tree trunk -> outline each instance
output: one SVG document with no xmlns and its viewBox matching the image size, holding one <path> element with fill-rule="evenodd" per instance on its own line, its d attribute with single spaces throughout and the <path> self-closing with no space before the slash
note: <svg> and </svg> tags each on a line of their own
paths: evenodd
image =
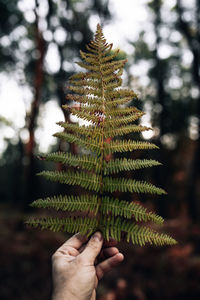
<svg viewBox="0 0 200 300">
<path fill-rule="evenodd" d="M 189 203 L 190 214 L 193 219 L 197 221 L 200 216 L 200 206 L 199 202 L 200 194 L 200 138 L 200 4 L 199 0 L 196 0 L 196 4 L 194 9 L 196 10 L 196 21 L 195 19 L 196 26 L 196 30 L 191 30 L 189 24 L 182 17 L 184 11 L 180 0 L 177 0 L 177 7 L 176 5 L 178 16 L 178 22 L 181 33 L 184 35 L 188 43 L 189 48 L 193 54 L 192 73 L 193 81 L 195 85 L 199 92 L 199 95 L 194 106 L 194 110 L 192 114 L 198 117 L 198 138 L 196 142 L 197 143 L 196 148 L 193 159 L 190 175 L 188 179 L 188 184 L 189 188 L 188 189 L 187 200 Z"/>
<path fill-rule="evenodd" d="M 45 43 L 41 32 L 38 25 L 38 17 L 37 13 L 38 1 L 36 1 L 35 16 L 36 16 L 35 27 L 35 39 L 36 49 L 39 53 L 39 57 L 36 61 L 34 79 L 34 98 L 32 104 L 30 115 L 28 117 L 28 122 L 29 140 L 25 147 L 25 152 L 27 163 L 25 171 L 26 193 L 25 201 L 31 202 L 34 200 L 35 190 L 36 192 L 35 163 L 34 152 L 35 142 L 34 133 L 38 114 L 42 88 L 43 80 L 43 68 L 45 53 Z"/>
<path fill-rule="evenodd" d="M 156 38 L 156 42 L 154 55 L 155 63 L 155 72 L 156 90 L 157 92 L 156 97 L 157 102 L 161 105 L 162 109 L 160 115 L 159 120 L 160 138 L 166 133 L 166 117 L 167 119 L 166 110 L 166 94 L 164 88 L 164 81 L 165 71 L 163 67 L 163 63 L 161 59 L 159 58 L 158 51 L 159 45 L 160 47 L 161 38 L 159 30 L 162 24 L 161 16 L 161 12 L 162 2 L 160 1 L 154 0 L 152 4 L 153 4 L 153 8 L 155 17 L 154 22 L 154 27 Z M 165 180 L 165 175 L 161 168 L 155 168 L 155 173 L 156 183 L 160 186 L 164 188 L 165 188 L 166 178 Z M 164 216 L 166 215 L 167 211 L 166 205 L 166 201 L 163 200 L 158 202 L 157 206 L 160 214 Z M 164 150 L 162 146 L 161 140 L 159 139 L 159 146 L 160 150 L 158 156 L 159 154 L 159 160 L 165 165 L 165 161 Z"/>
</svg>

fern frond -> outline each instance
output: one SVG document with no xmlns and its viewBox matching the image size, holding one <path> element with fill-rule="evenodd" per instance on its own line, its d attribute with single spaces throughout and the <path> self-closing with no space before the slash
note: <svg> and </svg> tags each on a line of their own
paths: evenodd
<svg viewBox="0 0 200 300">
<path fill-rule="evenodd" d="M 94 48 L 90 47 L 90 43 L 89 45 L 86 45 L 86 49 L 90 52 L 96 54 L 94 55 L 98 55 L 98 50 L 96 49 L 92 49 Z"/>
<path fill-rule="evenodd" d="M 166 192 L 162 189 L 157 187 L 150 183 L 143 181 L 139 181 L 130 179 L 120 178 L 104 177 L 104 191 L 109 192 L 117 192 L 115 191 L 124 192 L 130 192 L 143 193 L 156 194 L 160 195 L 162 194 L 166 194 Z"/>
<path fill-rule="evenodd" d="M 92 114 L 89 112 L 87 112 L 79 111 L 75 109 L 71 109 L 71 113 L 76 116 L 83 119 L 83 120 L 87 120 L 85 121 L 91 122 L 95 124 L 99 124 L 99 117 L 98 113 L 96 114 Z"/>
<path fill-rule="evenodd" d="M 65 196 L 61 195 L 50 197 L 48 197 L 44 199 L 39 199 L 34 201 L 31 205 L 32 207 L 43 208 L 52 208 L 56 210 L 69 211 L 73 212 L 74 211 L 83 211 L 87 212 L 88 211 L 93 212 L 95 216 L 96 215 L 98 211 L 99 207 L 98 199 L 96 195 L 92 195 L 86 194 L 85 195 L 77 196 L 71 195 Z"/>
<path fill-rule="evenodd" d="M 110 154 L 116 152 L 123 152 L 136 150 L 141 149 L 139 150 L 150 149 L 158 149 L 159 147 L 152 143 L 146 142 L 135 141 L 129 140 L 123 140 L 121 141 L 112 141 L 108 144 L 109 143 L 104 143 L 104 147 L 105 151 L 106 154 Z"/>
<path fill-rule="evenodd" d="M 80 109 L 75 108 L 65 105 L 63 105 L 63 108 L 67 110 L 72 113 L 72 114 L 78 116 L 79 118 L 80 114 L 81 113 L 85 113 L 86 115 L 90 115 L 90 116 L 101 114 L 103 113 L 103 109 L 101 105 L 101 107 L 97 105 L 87 106 L 82 106 L 82 105 L 78 108 Z"/>
<path fill-rule="evenodd" d="M 135 97 L 129 96 L 131 97 L 116 98 L 118 97 L 113 98 L 113 99 L 114 100 L 109 100 L 105 102 L 105 104 L 106 108 L 110 109 L 111 107 L 113 108 L 119 106 L 117 105 L 121 105 L 126 104 L 132 100 L 136 100 L 137 99 L 136 95 Z M 111 99 L 112 99 L 112 98 L 108 98 Z"/>
<path fill-rule="evenodd" d="M 123 157 L 115 160 L 113 153 L 119 152 L 123 153 L 129 151 L 144 149 L 154 149 L 159 148 L 152 143 L 140 141 L 130 139 L 117 139 L 118 136 L 134 133 L 140 133 L 151 128 L 139 125 L 135 122 L 145 114 L 135 106 L 128 107 L 131 101 L 139 99 L 134 91 L 121 87 L 123 70 L 127 59 L 116 59 L 119 51 L 111 52 L 112 46 L 105 39 L 99 24 L 94 38 L 86 47 L 88 52 L 79 51 L 83 61 L 76 63 L 86 71 L 71 76 L 67 87 L 69 91 L 66 98 L 70 103 L 62 107 L 68 113 L 89 122 L 89 126 L 81 126 L 68 122 L 57 122 L 64 130 L 53 135 L 70 144 L 75 144 L 81 148 L 84 155 L 76 155 L 66 152 L 56 152 L 42 156 L 45 160 L 60 163 L 68 167 L 66 171 L 44 171 L 37 174 L 49 180 L 67 185 L 78 186 L 87 191 L 82 195 L 59 195 L 33 201 L 32 207 L 53 209 L 57 211 L 72 212 L 78 217 L 58 218 L 48 218 L 31 219 L 26 223 L 34 227 L 56 231 L 66 231 L 72 233 L 79 231 L 80 233 L 88 236 L 99 229 L 106 240 L 112 237 L 119 241 L 123 237 L 135 244 L 142 246 L 146 244 L 153 244 L 159 246 L 166 244 L 172 245 L 176 243 L 174 239 L 165 234 L 157 232 L 149 227 L 145 227 L 141 223 L 151 222 L 161 226 L 163 218 L 154 213 L 149 211 L 139 203 L 116 199 L 108 193 L 117 192 L 160 194 L 167 194 L 164 190 L 148 182 L 121 177 L 111 177 L 111 174 L 116 174 L 122 171 L 129 171 L 161 165 L 158 161 L 150 159 L 127 159 Z"/>
<path fill-rule="evenodd" d="M 151 212 L 147 212 L 147 209 L 141 205 L 137 203 L 133 202 L 129 202 L 122 200 L 120 201 L 119 199 L 111 198 L 107 196 L 102 198 L 102 205 L 100 209 L 103 215 L 112 213 L 113 216 L 120 216 L 125 218 L 130 219 L 134 216 L 135 220 L 142 222 L 140 221 L 146 222 L 151 221 L 155 223 L 156 224 L 161 225 L 164 221 L 164 219 L 160 216 L 156 215 L 156 214 Z"/>
<path fill-rule="evenodd" d="M 108 92 L 108 90 L 114 90 L 112 89 L 120 87 L 122 83 L 122 79 L 120 78 L 117 79 L 116 77 L 115 80 L 109 82 L 109 83 L 107 82 L 103 83 L 105 84 L 105 88 Z"/>
<path fill-rule="evenodd" d="M 121 116 L 123 116 L 135 113 L 142 113 L 141 111 L 134 107 L 120 107 L 118 108 L 112 109 L 112 110 L 110 109 L 105 112 L 107 116 L 108 115 L 112 117 Z"/>
<path fill-rule="evenodd" d="M 58 232 L 59 231 L 72 233 L 79 232 L 83 235 L 87 235 L 88 236 L 92 234 L 97 227 L 98 221 L 97 223 L 97 219 L 92 219 L 84 217 L 78 217 L 58 218 L 53 218 L 50 217 L 46 218 L 33 218 L 27 221 L 26 224 L 35 228 L 40 228 L 41 230 L 48 229 L 54 232 Z"/>
<path fill-rule="evenodd" d="M 85 59 L 83 58 L 88 57 L 89 57 L 97 59 L 98 58 L 98 54 L 94 54 L 87 52 L 85 52 L 81 50 L 78 52 L 80 52 L 81 58 Z"/>
<path fill-rule="evenodd" d="M 128 171 L 146 168 L 149 167 L 157 166 L 162 165 L 161 163 L 155 160 L 151 160 L 143 159 L 145 160 L 135 159 L 137 160 L 122 158 L 124 159 L 118 159 L 112 160 L 108 162 L 104 162 L 104 175 L 112 174 L 113 173 L 117 173 L 123 171 Z"/>
<path fill-rule="evenodd" d="M 120 77 L 121 77 L 123 73 L 123 69 L 122 68 L 116 71 L 114 72 L 116 73 L 106 75 L 105 77 L 104 75 L 104 83 L 108 83 L 113 81 L 116 80 L 120 79 Z"/>
<path fill-rule="evenodd" d="M 100 72 L 79 72 L 81 73 L 74 74 L 68 78 L 70 79 L 69 80 L 85 79 L 89 79 L 93 78 L 96 79 L 100 79 L 101 77 L 99 73 Z"/>
<path fill-rule="evenodd" d="M 91 171 L 91 170 L 95 170 L 96 173 L 100 173 L 101 171 L 101 166 L 96 156 L 80 155 L 74 155 L 70 153 L 62 152 L 53 152 L 55 153 L 48 154 L 44 156 L 45 160 L 50 161 L 57 162 L 68 165 L 73 167 L 85 169 Z"/>
<path fill-rule="evenodd" d="M 141 132 L 149 130 L 152 130 L 152 128 L 139 125 L 136 125 L 133 124 L 129 125 L 123 126 L 116 128 L 112 128 L 105 130 L 105 137 L 109 137 L 122 136 L 130 133 L 137 132 Z"/>
<path fill-rule="evenodd" d="M 88 173 L 81 171 L 75 171 L 77 172 L 69 171 L 66 172 L 62 171 L 61 172 L 55 171 L 43 171 L 39 173 L 38 172 L 38 176 L 42 176 L 51 181 L 59 182 L 63 184 L 76 185 L 78 185 L 86 189 L 91 190 L 98 192 L 100 189 L 101 184 L 100 183 L 100 176 L 92 173 Z"/>
<path fill-rule="evenodd" d="M 69 87 L 68 85 L 68 89 L 69 89 L 74 92 L 81 95 L 88 95 L 97 96 L 101 96 L 101 91 L 99 89 L 91 88 L 83 88 L 75 86 L 70 85 Z"/>
<path fill-rule="evenodd" d="M 94 71 L 98 72 L 99 70 L 98 66 L 94 65 L 90 65 L 86 63 L 82 62 L 76 62 L 77 64 L 78 65 L 83 68 L 90 71 Z"/>
<path fill-rule="evenodd" d="M 139 113 L 134 113 L 134 114 L 122 117 L 115 118 L 109 119 L 111 118 L 107 118 L 106 121 L 105 127 L 106 129 L 112 127 L 112 128 L 118 126 L 126 124 L 130 124 L 128 123 L 133 122 L 137 120 L 145 114 L 142 112 L 137 112 Z"/>
<path fill-rule="evenodd" d="M 78 72 L 80 73 L 76 73 L 72 75 L 69 77 L 69 81 L 72 80 L 82 79 L 91 78 L 91 72 Z M 94 72 L 97 74 L 98 74 L 98 72 Z"/>
<path fill-rule="evenodd" d="M 84 126 L 86 125 L 79 126 L 78 124 L 63 122 L 57 122 L 56 124 L 60 126 L 65 129 L 66 129 L 66 132 L 71 133 L 78 135 L 83 135 L 87 137 L 97 137 L 101 135 L 101 129 L 96 126 L 91 125 L 89 126 Z"/>
<path fill-rule="evenodd" d="M 119 49 L 114 52 L 113 53 L 113 54 L 107 56 L 102 58 L 101 60 L 103 64 L 104 63 L 110 61 L 117 57 L 118 53 L 119 55 L 120 50 Z"/>
<path fill-rule="evenodd" d="M 127 61 L 127 59 L 123 59 L 125 60 L 120 60 L 109 62 L 103 63 L 101 60 L 101 68 L 103 71 L 109 69 L 113 71 L 115 71 L 117 69 L 123 68 L 125 64 Z"/>
<path fill-rule="evenodd" d="M 81 86 L 91 88 L 89 87 L 96 88 L 100 88 L 100 84 L 101 84 L 99 80 L 89 79 L 91 80 L 87 79 L 83 79 L 81 80 L 70 80 L 70 85 L 75 86 Z"/>
<path fill-rule="evenodd" d="M 76 144 L 99 154 L 101 150 L 100 148 L 100 144 L 98 136 L 97 137 L 92 139 L 93 138 L 87 138 L 76 136 L 72 134 L 64 132 L 57 132 L 59 133 L 55 133 L 53 136 L 57 137 L 70 143 L 76 143 Z"/>
<path fill-rule="evenodd" d="M 87 96 L 72 94 L 67 94 L 66 98 L 69 100 L 82 103 L 85 104 L 94 105 L 98 105 L 102 107 L 102 99 L 101 97 L 93 96 Z M 68 106 L 63 105 L 62 107 L 65 108 L 66 106 L 68 110 Z"/>
<path fill-rule="evenodd" d="M 110 236 L 118 241 L 122 240 L 121 239 L 121 233 L 124 232 L 126 233 L 126 238 L 128 242 L 131 240 L 133 244 L 144 246 L 145 244 L 149 244 L 151 245 L 153 244 L 157 246 L 162 246 L 166 244 L 171 245 L 173 245 L 177 243 L 174 239 L 169 236 L 165 234 L 160 234 L 156 232 L 148 227 L 140 226 L 129 220 L 122 219 L 119 217 L 115 218 L 111 217 L 106 217 L 104 216 L 101 221 L 101 223 L 100 227 L 103 233 L 103 234 L 106 238 L 108 240 Z"/>
<path fill-rule="evenodd" d="M 102 68 L 101 73 L 102 71 L 103 76 L 107 76 L 108 75 L 113 74 L 113 72 L 115 72 L 119 69 L 124 68 L 124 66 L 127 61 L 128 60 L 121 60 L 121 61 L 110 63 L 110 66 L 107 66 L 107 64 L 102 64 Z"/>
<path fill-rule="evenodd" d="M 93 54 L 84 52 L 81 50 L 80 49 L 80 54 L 82 59 L 89 64 L 93 64 L 96 65 L 96 62 L 98 58 L 98 55 L 96 54 L 97 55 Z"/>
<path fill-rule="evenodd" d="M 127 97 L 132 99 L 137 98 L 137 97 L 136 93 L 131 90 L 127 89 L 124 89 L 120 88 L 122 89 L 118 89 L 111 91 L 113 92 L 109 91 L 105 91 L 105 95 L 106 99 L 112 99 L 114 100 L 120 98 L 127 98 Z"/>
</svg>

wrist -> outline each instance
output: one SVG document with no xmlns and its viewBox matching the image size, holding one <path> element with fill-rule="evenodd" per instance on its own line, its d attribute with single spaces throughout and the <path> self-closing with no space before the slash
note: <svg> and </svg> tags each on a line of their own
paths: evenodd
<svg viewBox="0 0 200 300">
<path fill-rule="evenodd" d="M 52 296 L 52 300 L 78 300 L 78 297 L 74 296 L 76 295 L 71 294 L 69 290 L 61 289 L 57 290 L 56 288 L 53 292 Z"/>
<path fill-rule="evenodd" d="M 92 295 L 92 299 L 91 297 L 86 297 L 79 295 L 77 295 L 74 293 L 69 289 L 56 289 L 56 287 L 53 291 L 52 298 L 52 300 L 92 300 L 97 298 Z"/>
</svg>

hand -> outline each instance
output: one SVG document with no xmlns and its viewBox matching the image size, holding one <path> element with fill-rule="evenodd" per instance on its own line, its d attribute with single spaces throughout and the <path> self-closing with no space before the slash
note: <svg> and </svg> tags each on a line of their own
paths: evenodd
<svg viewBox="0 0 200 300">
<path fill-rule="evenodd" d="M 64 243 L 55 253 L 52 257 L 53 277 L 54 288 L 53 295 L 53 300 L 96 300 L 96 289 L 99 281 L 103 276 L 106 273 L 121 262 L 124 257 L 115 246 L 117 242 L 113 239 L 108 242 L 103 242 L 102 234 L 100 232 L 96 232 L 90 239 L 86 245 L 87 239 L 79 234 L 76 234 Z"/>
</svg>

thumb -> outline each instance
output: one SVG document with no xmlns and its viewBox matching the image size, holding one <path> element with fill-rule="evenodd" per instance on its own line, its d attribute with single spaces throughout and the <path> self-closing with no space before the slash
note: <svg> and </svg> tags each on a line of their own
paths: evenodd
<svg viewBox="0 0 200 300">
<path fill-rule="evenodd" d="M 95 232 L 97 233 L 94 233 L 87 244 L 85 249 L 84 250 L 79 256 L 82 261 L 89 263 L 94 264 L 96 258 L 100 252 L 103 244 L 103 238 L 101 233 L 99 232 Z"/>
</svg>

